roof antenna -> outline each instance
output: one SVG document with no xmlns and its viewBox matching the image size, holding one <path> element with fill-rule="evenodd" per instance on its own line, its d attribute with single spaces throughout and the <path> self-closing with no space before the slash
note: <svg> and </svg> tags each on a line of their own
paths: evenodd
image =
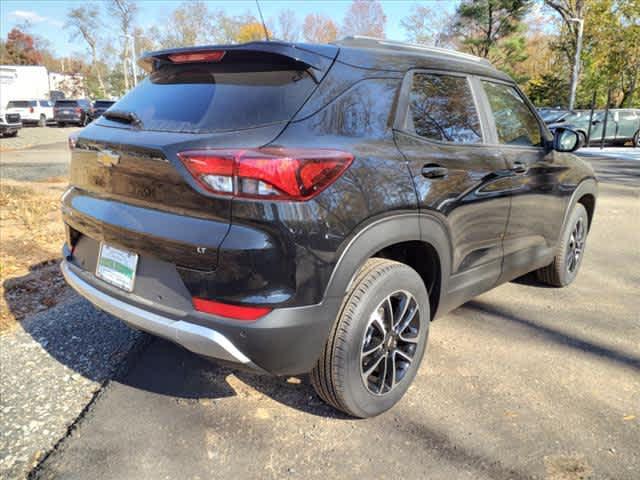
<svg viewBox="0 0 640 480">
<path fill-rule="evenodd" d="M 263 15 L 260 7 L 259 0 L 256 0 L 256 4 L 258 9 L 262 25 L 264 30 L 265 36 L 267 42 L 270 41 L 269 37 L 268 30 L 264 21 Z"/>
</svg>

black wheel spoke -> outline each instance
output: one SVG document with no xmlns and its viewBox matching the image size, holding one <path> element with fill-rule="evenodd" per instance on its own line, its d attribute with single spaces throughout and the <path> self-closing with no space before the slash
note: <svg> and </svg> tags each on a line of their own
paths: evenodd
<svg viewBox="0 0 640 480">
<path fill-rule="evenodd" d="M 375 395 L 385 395 L 394 389 L 401 381 L 412 362 L 419 338 L 420 328 L 420 314 L 417 302 L 411 294 L 405 291 L 397 291 L 384 299 L 370 316 L 363 341 L 360 358 L 362 380 L 369 392 Z"/>
</svg>

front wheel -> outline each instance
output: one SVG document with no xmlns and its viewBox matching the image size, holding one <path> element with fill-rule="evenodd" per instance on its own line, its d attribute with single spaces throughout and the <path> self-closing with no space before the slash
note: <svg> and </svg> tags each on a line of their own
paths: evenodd
<svg viewBox="0 0 640 480">
<path fill-rule="evenodd" d="M 375 416 L 389 409 L 401 399 L 414 379 L 420 365 L 427 342 L 430 318 L 428 294 L 421 278 L 416 271 L 404 264 L 385 259 L 375 258 L 369 260 L 359 272 L 346 296 L 342 308 L 319 360 L 311 374 L 311 381 L 317 393 L 325 402 L 350 415 L 363 418 Z"/>
<path fill-rule="evenodd" d="M 560 242 L 557 248 L 553 263 L 543 268 L 536 271 L 537 276 L 540 281 L 551 286 L 564 287 L 572 283 L 576 277 L 582 262 L 584 255 L 589 224 L 587 212 L 584 205 L 577 203 L 570 215 Z"/>
</svg>

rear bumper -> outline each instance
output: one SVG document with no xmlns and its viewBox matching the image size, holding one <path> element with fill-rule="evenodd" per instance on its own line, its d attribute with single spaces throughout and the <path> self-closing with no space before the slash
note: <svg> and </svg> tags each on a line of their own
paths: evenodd
<svg viewBox="0 0 640 480">
<path fill-rule="evenodd" d="M 304 307 L 277 309 L 255 322 L 240 322 L 197 312 L 172 309 L 171 313 L 164 313 L 159 310 L 160 306 L 144 298 L 122 292 L 106 284 L 90 273 L 65 260 L 61 266 L 62 272 L 69 285 L 99 308 L 117 317 L 132 327 L 172 341 L 197 354 L 237 364 L 258 372 L 279 375 L 291 375 L 305 373 L 312 369 L 324 345 L 339 306 L 340 299 L 327 299 L 321 304 Z"/>
<path fill-rule="evenodd" d="M 22 123 L 3 123 L 5 124 L 0 124 L 0 133 L 3 134 L 8 133 L 12 133 L 18 131 L 22 127 Z"/>
<path fill-rule="evenodd" d="M 106 294 L 92 286 L 78 275 L 67 261 L 62 261 L 61 269 L 67 283 L 79 293 L 100 309 L 117 317 L 133 327 L 172 341 L 181 345 L 193 352 L 206 356 L 246 365 L 253 366 L 249 358 L 237 349 L 230 340 L 215 330 L 191 323 L 165 317 L 124 302 Z"/>
</svg>

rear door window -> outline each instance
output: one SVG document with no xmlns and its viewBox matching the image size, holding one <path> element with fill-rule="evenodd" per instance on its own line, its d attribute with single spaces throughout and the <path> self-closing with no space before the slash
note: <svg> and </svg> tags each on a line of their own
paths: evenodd
<svg viewBox="0 0 640 480">
<path fill-rule="evenodd" d="M 408 129 L 420 136 L 432 140 L 462 144 L 474 144 L 483 142 L 481 127 L 468 80 L 464 77 L 426 73 L 415 73 L 410 94 L 408 118 Z"/>
<path fill-rule="evenodd" d="M 513 86 L 487 81 L 482 81 L 494 117 L 499 143 L 507 145 L 530 146 L 542 146 L 542 138 L 540 126 L 536 117 L 517 90 Z"/>
<path fill-rule="evenodd" d="M 114 111 L 132 112 L 141 120 L 143 129 L 150 130 L 202 133 L 250 128 L 290 120 L 314 89 L 315 82 L 306 71 L 296 70 L 254 71 L 255 67 L 238 68 L 234 71 L 222 70 L 220 66 L 198 65 L 165 65 L 153 73 L 112 107 Z M 115 126 L 114 122 L 103 117 L 98 122 Z"/>
</svg>

